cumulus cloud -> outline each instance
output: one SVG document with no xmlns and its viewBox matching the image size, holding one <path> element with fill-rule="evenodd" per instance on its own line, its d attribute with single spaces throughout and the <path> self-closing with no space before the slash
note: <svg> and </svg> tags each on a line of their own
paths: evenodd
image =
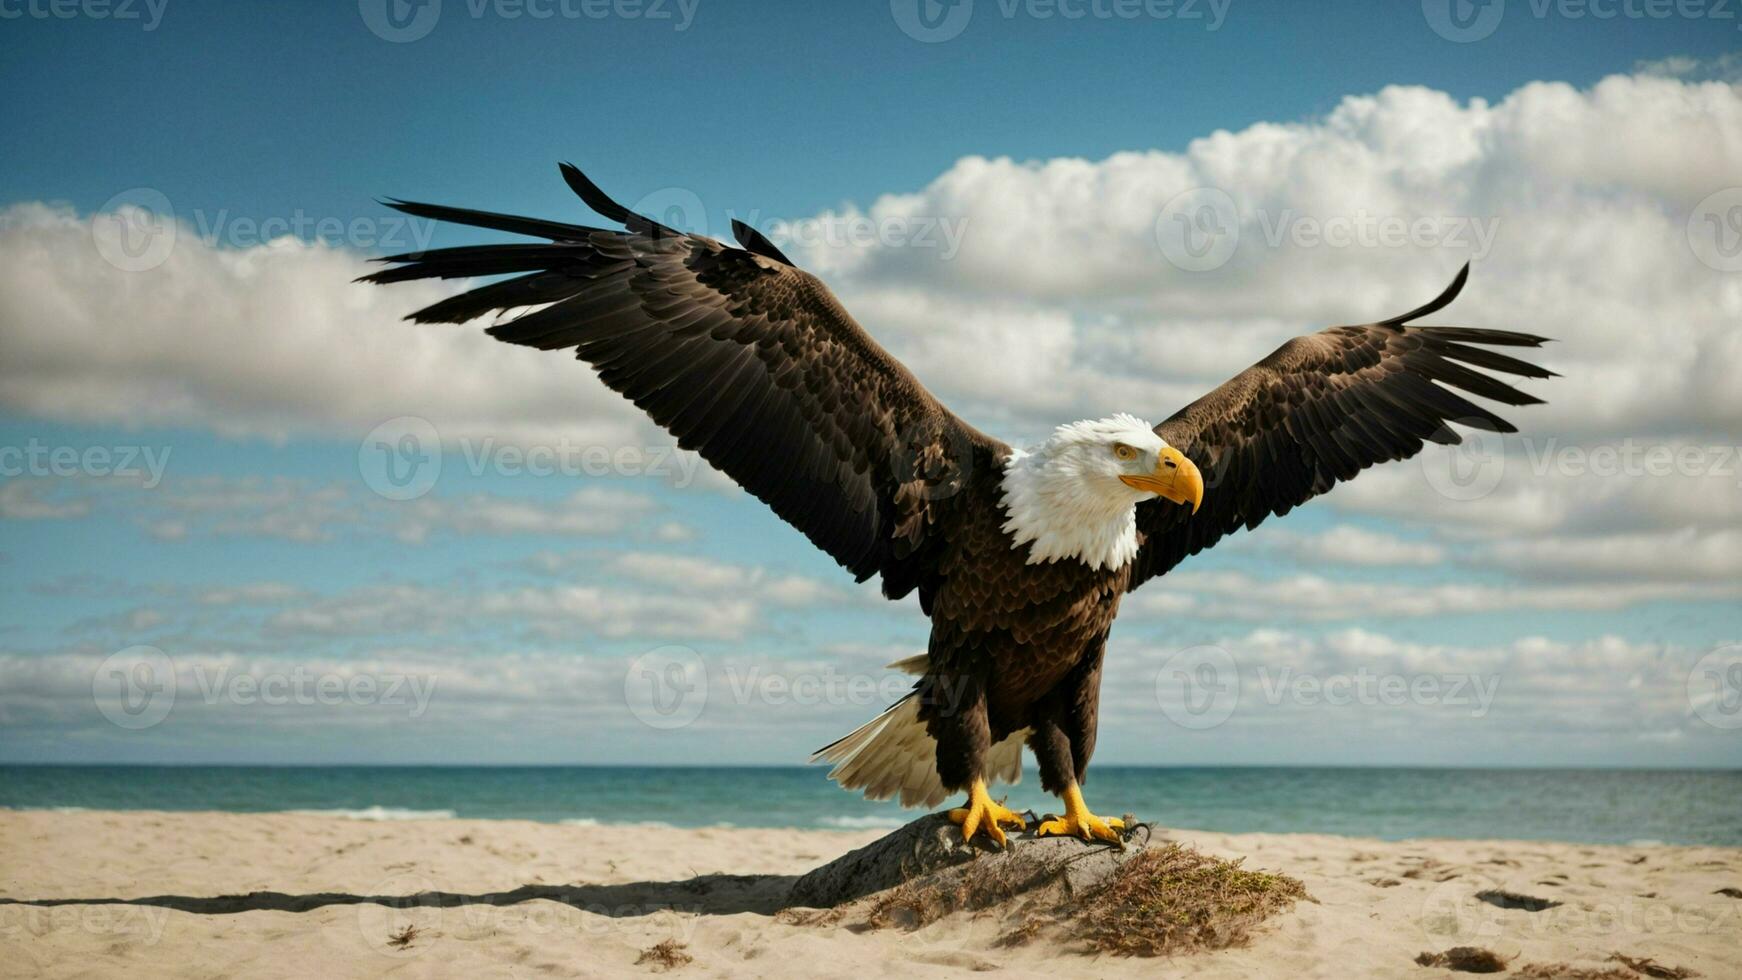
<svg viewBox="0 0 1742 980">
<path fill-rule="evenodd" d="M 1503 450 L 1497 438 L 1475 440 L 1460 448 L 1430 447 L 1414 462 L 1375 469 L 1326 497 L 1327 506 L 1338 512 L 1395 519 L 1435 530 L 1455 560 L 1477 567 L 1503 567 L 1528 577 L 1665 583 L 1736 580 L 1742 530 L 1742 450 L 1734 444 L 1622 439 L 1590 445 L 1556 446 L 1552 438 L 1509 437 Z"/>
<path fill-rule="evenodd" d="M 452 760 L 502 755 L 522 759 L 572 758 L 572 746 L 614 745 L 631 738 L 653 757 L 722 740 L 763 746 L 764 758 L 797 761 L 821 739 L 846 731 L 904 692 L 913 680 L 880 667 L 912 649 L 861 645 L 824 649 L 817 658 L 785 659 L 727 647 L 686 655 L 685 703 L 697 708 L 690 722 L 673 728 L 637 708 L 641 653 L 570 653 L 529 646 L 480 657 L 440 644 L 413 648 L 389 644 L 347 655 L 240 651 L 219 645 L 176 648 L 148 662 L 147 706 L 168 697 L 168 710 L 147 730 L 117 727 L 139 711 L 123 713 L 121 681 L 141 679 L 131 659 L 87 647 L 23 654 L 0 649 L 0 722 L 12 736 L 74 752 L 91 745 L 135 753 L 178 744 L 207 744 L 216 760 L 270 758 L 293 732 L 297 749 L 342 752 L 361 735 L 372 746 L 402 749 L 437 746 Z M 1156 762 L 1158 729 L 1172 746 L 1195 738 L 1217 746 L 1239 746 L 1249 734 L 1275 758 L 1278 731 L 1312 731 L 1311 745 L 1300 746 L 1299 761 L 1313 761 L 1313 745 L 1364 744 L 1381 732 L 1410 733 L 1409 745 L 1454 746 L 1453 757 L 1475 765 L 1516 761 L 1519 739 L 1614 754 L 1678 744 L 1718 753 L 1730 735 L 1710 724 L 1688 692 L 1704 650 L 1606 635 L 1573 642 L 1531 636 L 1487 646 L 1421 643 L 1359 628 L 1314 634 L 1258 628 L 1191 649 L 1143 649 L 1116 638 L 1102 695 L 1103 745 L 1141 738 L 1116 758 Z M 1181 663 L 1213 666 L 1185 673 L 1210 687 L 1193 698 L 1227 698 L 1222 715 L 1190 715 L 1180 712 Z M 1189 659 L 1216 650 L 1218 660 Z"/>
<path fill-rule="evenodd" d="M 774 573 L 764 568 L 693 556 L 633 551 L 607 555 L 588 552 L 536 553 L 520 566 L 561 580 L 531 585 L 507 584 L 459 589 L 409 583 L 371 585 L 334 594 L 286 600 L 263 624 L 268 635 L 349 638 L 410 634 L 440 637 L 471 630 L 493 629 L 552 641 L 579 635 L 620 640 L 641 637 L 739 640 L 766 630 L 769 610 L 804 608 L 855 600 L 856 593 L 806 576 Z"/>
<path fill-rule="evenodd" d="M 716 596 L 702 597 L 586 584 L 457 590 L 402 583 L 365 587 L 286 606 L 265 619 L 263 629 L 268 636 L 343 639 L 405 635 L 438 637 L 491 628 L 546 640 L 572 639 L 578 636 L 613 639 L 639 637 L 725 639 L 741 639 L 759 624 L 759 605 L 751 597 Z"/>
<path fill-rule="evenodd" d="M 763 568 L 690 556 L 642 552 L 630 552 L 615 556 L 611 561 L 612 568 L 623 576 L 651 585 L 687 594 L 729 594 L 755 596 L 782 606 L 804 606 L 845 599 L 846 591 L 805 576 L 772 574 Z"/>
<path fill-rule="evenodd" d="M 0 346 L 0 406 L 18 413 L 79 423 L 197 427 L 225 434 L 276 438 L 313 434 L 357 438 L 386 420 L 409 415 L 430 419 L 446 439 L 494 437 L 536 443 L 562 439 L 612 447 L 646 444 L 651 428 L 572 360 L 499 344 L 473 329 L 416 328 L 400 320 L 408 312 L 452 292 L 453 286 L 416 283 L 388 290 L 351 283 L 371 268 L 362 255 L 286 237 L 245 248 L 218 248 L 185 224 L 134 211 L 88 219 L 64 208 L 29 203 L 0 212 Z M 123 221 L 145 226 L 173 243 L 159 263 L 139 269 L 103 242 Z"/>
<path fill-rule="evenodd" d="M 1728 60 L 1655 63 L 1586 88 L 1534 82 L 1491 104 L 1406 85 L 1348 98 L 1322 117 L 1205 134 L 1178 152 L 1139 149 L 1098 160 L 962 158 L 924 186 L 814 217 L 814 227 L 949 228 L 954 236 L 933 248 L 908 236 L 796 236 L 787 251 L 828 280 L 859 319 L 950 406 L 994 434 L 1024 442 L 1067 420 L 1125 410 L 1158 421 L 1299 332 L 1401 312 L 1435 294 L 1465 259 L 1476 259 L 1471 284 L 1442 321 L 1555 336 L 1539 359 L 1566 377 L 1528 385 L 1550 404 L 1506 412 L 1524 432 L 1375 469 L 1333 492 L 1322 506 L 1348 523 L 1310 534 L 1267 528 L 1261 543 L 1295 558 L 1398 570 L 1456 565 L 1508 572 L 1521 582 L 1338 581 L 1312 574 L 1273 577 L 1184 567 L 1131 600 L 1134 613 L 1339 624 L 1360 619 L 1543 610 L 1612 611 L 1658 601 L 1734 602 L 1742 576 L 1742 494 L 1735 434 L 1742 431 L 1742 278 L 1710 248 L 1742 169 L 1742 93 Z M 621 447 L 671 442 L 569 358 L 498 345 L 473 329 L 409 326 L 398 318 L 458 286 L 363 287 L 349 282 L 368 268 L 361 255 L 293 240 L 222 249 L 186 233 L 149 269 L 115 261 L 113 218 L 23 204 L 0 216 L 0 409 L 35 418 L 101 425 L 178 425 L 244 437 L 356 439 L 387 418 L 429 418 L 445 440 Z M 488 586 L 468 593 L 402 582 L 332 596 L 264 588 L 211 599 L 211 608 L 253 607 L 276 639 L 436 637 L 480 623 L 528 635 L 755 637 L 774 611 L 858 594 L 776 571 L 666 554 L 629 553 L 601 563 L 616 580 Z M 129 498 L 139 525 L 165 542 L 221 533 L 319 541 L 361 532 L 415 542 L 436 534 L 603 533 L 647 523 L 646 541 L 681 543 L 696 535 L 634 493 L 591 487 L 569 498 L 435 495 L 400 505 L 346 487 L 268 480 L 168 481 L 148 496 L 117 481 L 45 480 L 24 474 L 0 483 L 0 519 L 71 520 Z M 1667 650 L 1608 639 L 1581 645 L 1383 652 L 1374 656 L 1548 662 L 1630 678 Z M 1183 195 L 1211 206 L 1226 261 L 1196 264 L 1169 246 Z M 1292 635 L 1271 645 L 1278 657 L 1353 657 L 1378 639 Z M 568 576 L 576 567 L 559 551 L 540 560 L 546 574 Z M 129 606 L 87 628 L 114 628 L 150 598 L 128 597 Z"/>
<path fill-rule="evenodd" d="M 271 538 L 308 543 L 330 542 L 341 535 L 389 536 L 407 544 L 423 543 L 436 534 L 598 536 L 634 533 L 640 521 L 658 514 L 659 507 L 649 496 L 615 486 L 585 486 L 558 497 L 508 495 L 486 492 L 427 496 L 405 501 L 387 499 L 347 482 L 315 482 L 297 477 L 172 477 L 150 490 L 133 481 L 112 477 L 63 479 L 19 478 L 0 484 L 0 518 L 27 520 L 75 519 L 103 510 L 132 521 L 157 541 L 175 542 L 197 535 Z"/>
<path fill-rule="evenodd" d="M 1242 572 L 1203 572 L 1186 569 L 1170 574 L 1160 588 L 1136 594 L 1126 608 L 1138 613 L 1173 617 L 1185 613 L 1212 620 L 1325 622 L 1503 612 L 1561 610 L 1590 612 L 1619 610 L 1658 600 L 1742 600 L 1742 580 L 1720 579 L 1679 582 L 1615 582 L 1599 588 L 1570 584 L 1497 585 L 1462 583 L 1415 584 L 1392 581 L 1366 581 L 1309 574 L 1262 578 Z"/>
<path fill-rule="evenodd" d="M 1729 52 L 1710 58 L 1702 58 L 1680 55 L 1637 62 L 1634 69 L 1636 74 L 1660 76 L 1686 80 L 1717 81 L 1732 83 L 1742 82 L 1742 53 Z"/>
<path fill-rule="evenodd" d="M 1421 643 L 1366 629 L 1343 629 L 1321 634 L 1262 627 L 1189 649 L 1132 649 L 1128 642 L 1116 641 L 1103 698 L 1103 715 L 1126 716 L 1130 724 L 1153 723 L 1157 713 L 1184 720 L 1178 734 L 1231 737 L 1245 728 L 1301 730 L 1306 725 L 1332 741 L 1380 729 L 1412 731 L 1415 742 L 1449 738 L 1474 745 L 1503 746 L 1525 732 L 1533 739 L 1612 737 L 1607 746 L 1639 745 L 1669 736 L 1723 739 L 1727 733 L 1703 721 L 1690 695 L 1689 680 L 1708 650 L 1604 635 L 1571 642 L 1535 636 L 1484 646 Z M 1207 688 L 1190 692 L 1195 698 L 1222 697 L 1224 714 L 1202 728 L 1179 709 L 1181 665 L 1191 668 L 1184 679 Z"/>
<path fill-rule="evenodd" d="M 960 230 L 951 247 L 927 247 L 912 236 L 802 237 L 789 245 L 800 262 L 823 273 L 871 328 L 955 406 L 1017 438 L 1111 407 L 1159 418 L 1292 335 L 1315 326 L 1398 313 L 1432 295 L 1466 257 L 1479 257 L 1474 283 L 1452 313 L 1465 324 L 1528 329 L 1563 340 L 1546 358 L 1577 381 L 1541 387 L 1552 403 L 1521 418 L 1536 431 L 1691 435 L 1739 428 L 1742 396 L 1731 382 L 1742 348 L 1732 324 L 1742 303 L 1739 280 L 1702 262 L 1688 239 L 1698 207 L 1742 172 L 1742 88 L 1655 74 L 1611 77 L 1584 91 L 1561 83 L 1531 83 L 1494 104 L 1404 85 L 1346 99 L 1323 118 L 1205 134 L 1181 152 L 1131 151 L 1096 161 L 963 158 L 923 188 L 809 220 L 822 226 L 856 216 L 903 229 L 929 218 Z M 29 327 L 8 332 L 0 359 L 0 403 L 16 411 L 88 422 L 186 424 L 245 434 L 356 433 L 398 414 L 427 415 L 447 437 L 484 433 L 546 439 L 556 432 L 613 445 L 656 439 L 637 415 L 566 359 L 494 344 L 474 330 L 412 327 L 397 318 L 447 288 L 423 283 L 376 290 L 348 282 L 366 267 L 354 253 L 285 239 L 244 249 L 214 249 L 194 233 L 182 234 L 161 264 L 139 272 L 116 268 L 92 242 L 107 224 L 39 204 L 10 208 L 0 228 L 0 320 Z M 1172 262 L 1156 236 L 1179 195 L 1207 188 L 1228 196 L 1238 244 L 1226 264 L 1196 272 Z"/>
<path fill-rule="evenodd" d="M 18 477 L 0 484 L 0 518 L 15 520 L 51 520 L 83 517 L 90 513 L 90 504 L 87 500 L 67 499 L 59 494 L 59 484 L 54 480 L 38 477 Z"/>
<path fill-rule="evenodd" d="M 1391 534 L 1348 525 L 1339 525 L 1315 534 L 1299 534 L 1280 528 L 1267 530 L 1263 537 L 1264 545 L 1290 555 L 1298 562 L 1305 564 L 1335 563 L 1359 565 L 1404 565 L 1427 566 L 1437 564 L 1445 558 L 1445 549 L 1432 542 L 1405 539 Z"/>
<path fill-rule="evenodd" d="M 910 299 L 919 284 L 947 300 L 1022 297 L 1032 312 L 1003 330 L 1004 346 L 1021 349 L 1039 312 L 1069 313 L 1076 356 L 1060 365 L 1066 390 L 1090 391 L 1073 383 L 1072 370 L 1087 366 L 1104 392 L 1148 403 L 1123 407 L 1164 415 L 1294 334 L 1330 322 L 1352 322 L 1400 312 L 1430 297 L 1465 258 L 1478 258 L 1472 286 L 1448 315 L 1458 323 L 1529 330 L 1561 339 L 1543 358 L 1578 381 L 1534 385 L 1552 404 L 1519 415 L 1531 429 L 1579 435 L 1734 432 L 1742 418 L 1742 397 L 1728 380 L 1742 354 L 1733 324 L 1742 301 L 1737 279 L 1700 261 L 1689 241 L 1689 225 L 1702 201 L 1742 173 L 1742 91 L 1732 85 L 1617 75 L 1583 91 L 1558 83 L 1532 83 L 1493 105 L 1414 87 L 1390 87 L 1375 95 L 1349 98 L 1321 120 L 1212 133 L 1179 152 L 1125 152 L 1101 161 L 964 158 L 920 192 L 881 200 L 869 211 L 953 216 L 967 227 L 956 259 L 945 262 L 898 242 L 857 247 L 849 263 L 816 245 L 806 257 L 837 269 L 851 308 L 870 311 Z M 1227 196 L 1235 251 L 1215 269 L 1179 268 L 1158 243 L 1156 226 L 1179 195 L 1206 190 Z M 1037 395 L 1013 386 L 1009 395 L 1043 411 L 1056 386 Z M 1401 241 L 1386 239 L 1387 222 L 1403 224 Z M 888 325 L 899 339 L 908 327 L 892 316 Z M 1353 239 L 1339 245 L 1333 232 L 1345 227 Z"/>
</svg>

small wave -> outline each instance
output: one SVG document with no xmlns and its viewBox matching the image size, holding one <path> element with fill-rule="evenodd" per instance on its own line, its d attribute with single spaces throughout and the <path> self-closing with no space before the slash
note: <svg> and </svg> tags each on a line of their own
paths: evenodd
<svg viewBox="0 0 1742 980">
<path fill-rule="evenodd" d="M 375 805 L 359 809 L 306 809 L 289 811 L 301 815 L 336 817 L 346 819 L 372 821 L 387 821 L 453 819 L 456 815 L 452 809 L 428 810 L 420 810 Z"/>
<path fill-rule="evenodd" d="M 825 826 L 841 829 L 888 829 L 902 827 L 907 822 L 898 817 L 880 816 L 831 816 L 821 818 L 820 822 Z"/>
<path fill-rule="evenodd" d="M 1627 841 L 1626 846 L 1633 847 L 1662 847 L 1667 846 L 1665 841 L 1657 839 L 1635 839 Z"/>
<path fill-rule="evenodd" d="M 638 827 L 664 830 L 677 829 L 675 825 L 660 821 L 602 821 L 596 818 L 589 817 L 564 818 L 557 823 L 568 826 L 583 827 L 599 827 L 603 826 L 624 827 Z"/>
<path fill-rule="evenodd" d="M 64 813 L 90 812 L 90 808 L 79 806 L 30 806 L 10 806 L 0 807 L 0 810 L 4 810 L 16 812 L 25 812 L 30 811 Z"/>
</svg>

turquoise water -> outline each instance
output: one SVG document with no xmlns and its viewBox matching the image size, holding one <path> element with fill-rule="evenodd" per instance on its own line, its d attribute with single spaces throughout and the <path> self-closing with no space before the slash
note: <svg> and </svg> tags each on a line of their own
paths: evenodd
<svg viewBox="0 0 1742 980">
<path fill-rule="evenodd" d="M 396 767 L 236 767 L 0 766 L 0 807 L 262 811 L 306 810 L 377 819 L 447 817 L 581 822 L 657 822 L 680 826 L 712 825 L 841 828 L 895 827 L 917 814 L 886 803 L 871 803 L 837 789 L 819 768 Z M 1606 843 L 1653 842 L 1742 846 L 1742 771 L 1348 769 L 1328 768 L 1127 768 L 1095 767 L 1085 791 L 1092 806 L 1108 814 L 1131 812 L 1166 826 L 1234 832 L 1315 832 L 1397 839 L 1416 837 L 1489 837 Z M 1040 811 L 1056 805 L 1030 774 L 1009 792 L 1012 806 Z"/>
</svg>

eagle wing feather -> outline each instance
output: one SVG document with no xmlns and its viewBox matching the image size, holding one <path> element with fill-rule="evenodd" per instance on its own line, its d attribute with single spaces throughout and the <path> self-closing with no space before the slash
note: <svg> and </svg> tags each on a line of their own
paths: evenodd
<svg viewBox="0 0 1742 980">
<path fill-rule="evenodd" d="M 1488 347 L 1539 347 L 1547 338 L 1501 330 L 1408 325 L 1411 321 L 1436 313 L 1455 298 L 1468 277 L 1468 264 L 1438 298 L 1408 313 L 1367 325 L 1334 327 L 1293 340 L 1155 427 L 1156 433 L 1198 465 L 1206 486 L 1199 512 L 1159 499 L 1138 505 L 1137 522 L 1142 541 L 1127 588 L 1134 589 L 1240 528 L 1253 529 L 1271 515 L 1279 516 L 1376 463 L 1413 457 L 1428 442 L 1457 445 L 1462 439 L 1449 423 L 1502 433 L 1517 431 L 1508 421 L 1463 397 L 1459 391 L 1517 407 L 1542 401 L 1476 368 L 1541 380 L 1555 373 Z"/>
<path fill-rule="evenodd" d="M 468 290 L 409 315 L 415 322 L 466 322 L 487 314 L 534 308 L 487 328 L 500 341 L 548 350 L 573 349 L 611 387 L 794 526 L 862 581 L 881 572 L 885 594 L 897 599 L 924 581 L 927 533 L 976 465 L 984 465 L 1009 450 L 956 417 L 860 327 L 819 279 L 792 266 L 774 245 L 746 225 L 733 223 L 743 249 L 672 229 L 615 203 L 577 169 L 564 163 L 563 178 L 594 211 L 625 226 L 619 231 L 393 199 L 388 205 L 416 216 L 546 238 L 546 243 L 465 246 L 385 257 L 391 267 L 363 278 L 375 284 L 427 278 L 509 277 Z"/>
</svg>

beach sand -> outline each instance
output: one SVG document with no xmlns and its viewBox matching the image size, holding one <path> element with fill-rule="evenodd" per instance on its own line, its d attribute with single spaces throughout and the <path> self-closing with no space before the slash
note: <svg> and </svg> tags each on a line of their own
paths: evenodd
<svg viewBox="0 0 1742 980">
<path fill-rule="evenodd" d="M 1066 935 L 1006 949 L 997 915 L 955 915 L 916 931 L 862 928 L 850 916 L 831 925 L 803 924 L 777 912 L 790 878 L 880 836 L 881 832 L 550 825 L 518 821 L 433 820 L 377 822 L 294 814 L 0 811 L 0 971 L 9 976 L 273 977 L 615 976 L 917 977 L 996 969 L 1002 976 L 1441 977 L 1462 975 L 1413 962 L 1419 953 L 1480 946 L 1508 958 L 1512 975 L 1532 964 L 1566 964 L 1640 977 L 1609 956 L 1616 953 L 1713 978 L 1742 977 L 1742 890 L 1742 849 L 1442 840 L 1393 842 L 1326 836 L 1165 831 L 1166 838 L 1300 879 L 1312 897 L 1261 925 L 1249 946 L 1156 961 L 1078 953 Z M 1474 897 L 1492 890 L 1562 903 L 1543 909 L 1503 908 Z M 680 945 L 671 967 L 644 953 L 666 940 Z M 397 907 L 391 897 L 439 892 L 440 903 Z"/>
</svg>

